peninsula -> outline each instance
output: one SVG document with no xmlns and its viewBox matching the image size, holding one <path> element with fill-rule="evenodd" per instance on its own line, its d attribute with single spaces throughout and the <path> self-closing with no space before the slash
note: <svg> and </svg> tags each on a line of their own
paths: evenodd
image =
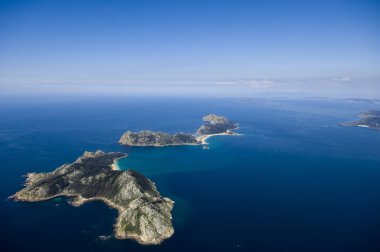
<svg viewBox="0 0 380 252">
<path fill-rule="evenodd" d="M 361 119 L 353 121 L 352 122 L 342 123 L 339 125 L 346 126 L 354 126 L 365 127 L 369 128 L 380 129 L 380 111 L 370 111 L 363 113 L 358 116 Z"/>
<path fill-rule="evenodd" d="M 205 144 L 205 141 L 208 137 L 216 135 L 232 135 L 237 134 L 232 131 L 238 128 L 238 124 L 237 123 L 229 121 L 226 117 L 213 114 L 208 115 L 203 117 L 204 124 L 193 134 L 179 133 L 174 134 L 170 134 L 162 132 L 156 132 L 145 130 L 138 132 L 126 131 L 121 137 L 119 141 L 120 144 L 130 146 L 158 146 L 181 145 L 190 145 Z"/>
<path fill-rule="evenodd" d="M 119 239 L 133 239 L 142 244 L 159 244 L 165 239 L 171 237 L 174 232 L 171 213 L 174 203 L 171 199 L 167 198 L 161 196 L 153 182 L 137 172 L 132 170 L 122 171 L 113 169 L 115 161 L 126 156 L 126 154 L 117 152 L 105 153 L 101 151 L 94 152 L 86 152 L 74 162 L 70 164 L 65 164 L 53 171 L 48 173 L 28 173 L 26 181 L 25 188 L 10 197 L 14 200 L 32 202 L 48 200 L 60 196 L 68 196 L 74 198 L 73 205 L 78 206 L 90 200 L 99 200 L 118 210 L 118 215 L 115 227 L 115 237 Z"/>
</svg>

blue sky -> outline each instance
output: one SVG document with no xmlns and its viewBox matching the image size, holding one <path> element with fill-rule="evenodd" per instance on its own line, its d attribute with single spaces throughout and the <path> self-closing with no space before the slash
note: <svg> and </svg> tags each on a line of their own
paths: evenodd
<svg viewBox="0 0 380 252">
<path fill-rule="evenodd" d="M 343 78 L 356 79 L 375 79 L 380 77 L 380 1 L 355 0 L 337 1 L 295 1 L 191 0 L 186 1 L 152 0 L 119 1 L 115 0 L 31 0 L 27 1 L 11 0 L 0 0 L 0 84 L 25 83 L 124 83 L 202 83 L 212 82 L 224 83 L 274 79 L 286 80 L 301 79 L 314 80 Z"/>
</svg>

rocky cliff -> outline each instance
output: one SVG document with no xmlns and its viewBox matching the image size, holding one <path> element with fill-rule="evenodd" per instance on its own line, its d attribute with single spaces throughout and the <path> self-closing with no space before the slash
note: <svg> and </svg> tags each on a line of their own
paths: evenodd
<svg viewBox="0 0 380 252">
<path fill-rule="evenodd" d="M 31 202 L 47 200 L 62 195 L 74 197 L 74 204 L 79 205 L 89 200 L 100 200 L 117 209 L 119 213 L 115 227 L 115 237 L 121 239 L 131 238 L 143 244 L 158 244 L 173 234 L 172 217 L 171 212 L 174 202 L 168 198 L 162 197 L 158 191 L 154 183 L 139 173 L 132 170 L 122 171 L 114 170 L 110 169 L 116 159 L 126 156 L 125 154 L 113 152 L 109 153 L 105 153 L 101 151 L 95 152 L 86 152 L 74 162 L 70 164 L 65 164 L 53 171 L 48 173 L 31 173 L 27 174 L 26 187 L 10 197 L 18 201 L 27 201 Z"/>
</svg>

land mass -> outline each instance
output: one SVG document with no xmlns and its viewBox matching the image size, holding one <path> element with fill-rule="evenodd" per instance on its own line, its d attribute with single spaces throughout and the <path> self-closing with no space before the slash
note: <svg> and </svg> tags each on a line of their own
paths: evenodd
<svg viewBox="0 0 380 252">
<path fill-rule="evenodd" d="M 202 119 L 204 123 L 197 131 L 198 134 L 205 135 L 216 134 L 227 133 L 230 131 L 228 130 L 233 130 L 237 128 L 238 124 L 234 122 L 228 120 L 226 117 L 222 116 L 218 116 L 213 114 L 209 114 L 209 115 L 203 117 Z"/>
<path fill-rule="evenodd" d="M 190 134 L 178 133 L 172 135 L 167 133 L 161 132 L 155 132 L 147 130 L 142 130 L 144 131 L 136 132 L 128 131 L 123 134 L 119 141 L 119 143 L 123 145 L 136 146 L 155 146 L 176 145 L 195 144 L 199 144 L 199 143 L 195 136 Z"/>
<path fill-rule="evenodd" d="M 170 134 L 162 132 L 157 132 L 146 130 L 138 132 L 126 131 L 121 137 L 119 141 L 120 144 L 130 146 L 158 146 L 181 145 L 189 145 L 204 144 L 206 139 L 211 136 L 216 135 L 223 135 L 228 134 L 230 135 L 237 134 L 232 131 L 238 127 L 237 123 L 229 121 L 226 117 L 212 114 L 203 117 L 204 124 L 200 126 L 200 127 L 195 134 L 182 133 Z"/>
<path fill-rule="evenodd" d="M 70 164 L 65 164 L 53 171 L 48 173 L 28 173 L 26 181 L 25 188 L 10 197 L 17 201 L 21 201 L 34 202 L 48 200 L 60 196 L 65 196 L 74 197 L 73 205 L 78 206 L 90 200 L 99 200 L 118 210 L 118 215 L 115 227 L 115 237 L 119 239 L 133 239 L 142 244 L 159 244 L 165 239 L 171 237 L 174 232 L 171 211 L 175 202 L 168 198 L 162 197 L 153 182 L 137 172 L 132 170 L 122 171 L 113 169 L 114 165 L 117 160 L 126 156 L 126 154 L 117 152 L 105 153 L 101 151 L 94 152 L 86 152 L 74 162 Z"/>
<path fill-rule="evenodd" d="M 370 111 L 363 113 L 358 116 L 361 119 L 353 121 L 352 122 L 342 123 L 339 125 L 346 126 L 355 126 L 372 128 L 376 129 L 380 129 L 380 111 Z"/>
</svg>

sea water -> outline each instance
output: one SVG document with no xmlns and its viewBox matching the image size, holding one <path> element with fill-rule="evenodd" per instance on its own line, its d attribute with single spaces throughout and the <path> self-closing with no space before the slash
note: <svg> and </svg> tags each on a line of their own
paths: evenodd
<svg viewBox="0 0 380 252">
<path fill-rule="evenodd" d="M 380 109 L 380 105 L 373 102 L 324 99 L 248 98 L 156 98 L 124 97 L 96 98 L 75 99 L 9 99 L 0 101 L 0 195 L 2 199 L 0 206 L 0 251 L 291 251 L 380 251 L 380 131 L 357 127 L 341 127 L 338 123 L 356 119 L 357 114 L 368 109 Z M 7 200 L 8 196 L 21 189 L 27 172 L 45 172 L 53 170 L 62 164 L 72 162 L 85 151 L 122 151 L 129 155 L 118 162 L 120 169 L 132 169 L 140 172 L 156 183 L 159 193 L 176 201 L 173 211 L 174 235 L 157 246 L 143 246 L 131 240 L 117 240 L 112 237 L 117 212 L 101 202 L 90 202 L 80 207 L 70 206 L 64 197 L 37 203 L 24 203 Z M 209 150 L 198 146 L 144 147 L 127 147 L 118 145 L 117 141 L 125 130 L 137 131 L 146 129 L 170 132 L 195 132 L 202 122 L 201 117 L 209 113 L 224 115 L 239 123 L 239 136 L 216 136 L 208 139 Z"/>
</svg>

